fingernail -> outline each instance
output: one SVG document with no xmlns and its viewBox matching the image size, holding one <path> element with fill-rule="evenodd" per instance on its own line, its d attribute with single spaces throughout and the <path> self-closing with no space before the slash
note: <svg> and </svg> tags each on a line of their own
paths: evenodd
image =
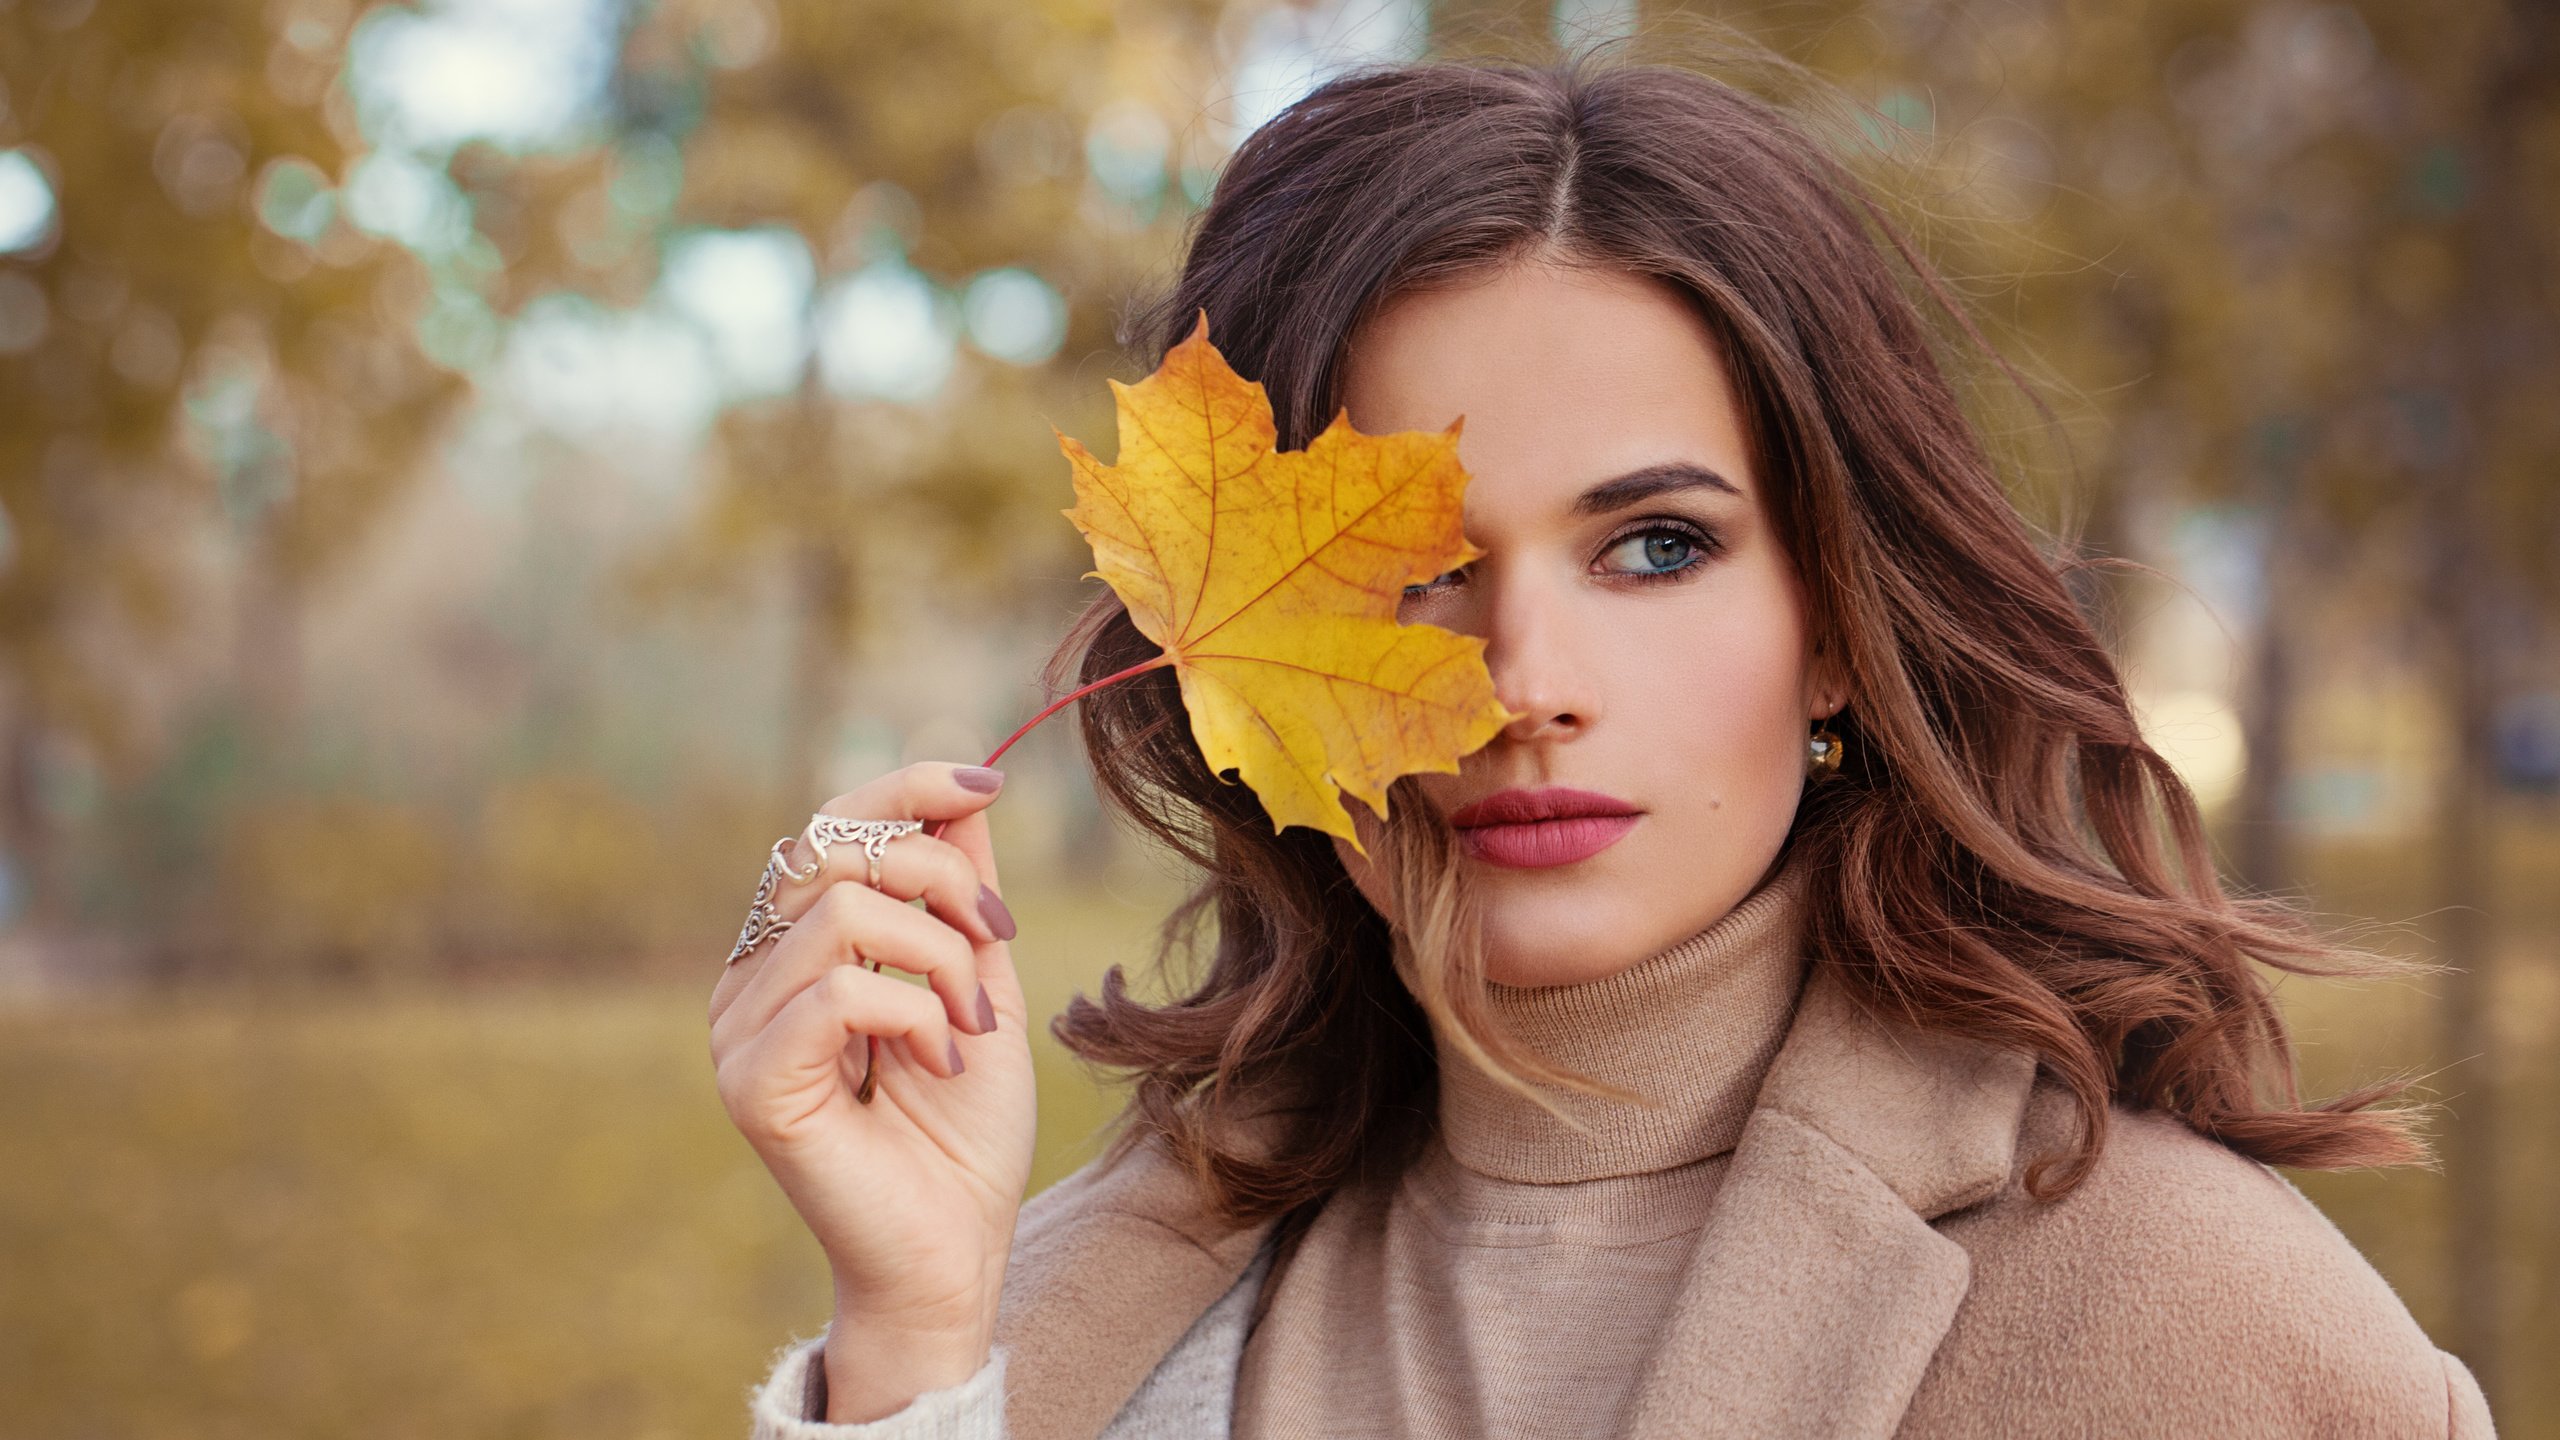
<svg viewBox="0 0 2560 1440">
<path fill-rule="evenodd" d="M 948 1049 L 949 1067 L 954 1075 L 965 1071 L 965 1064 L 955 1038 L 948 1040 Z"/>
<path fill-rule="evenodd" d="M 998 1018 L 983 983 L 977 986 L 977 1004 L 976 1015 L 979 1034 L 992 1033 L 998 1026 Z"/>
<path fill-rule="evenodd" d="M 982 766 L 959 767 L 954 772 L 954 778 L 965 788 L 982 793 L 992 793 L 999 789 L 1005 776 L 1001 770 Z"/>
<path fill-rule="evenodd" d="M 982 883 L 977 904 L 982 917 L 997 938 L 1007 940 L 1014 938 L 1017 933 L 1016 921 L 1000 898 Z"/>
</svg>

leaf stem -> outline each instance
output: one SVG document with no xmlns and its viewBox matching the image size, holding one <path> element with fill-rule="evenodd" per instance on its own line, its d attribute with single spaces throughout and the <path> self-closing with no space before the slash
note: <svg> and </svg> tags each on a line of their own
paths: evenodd
<svg viewBox="0 0 2560 1440">
<path fill-rule="evenodd" d="M 1019 727 L 981 763 L 991 767 L 1012 745 L 1049 716 L 1073 701 L 1104 687 L 1152 669 L 1162 668 L 1173 663 L 1169 653 L 1160 655 L 1085 685 L 1053 702 Z"/>
<path fill-rule="evenodd" d="M 1070 703 L 1101 688 L 1152 669 L 1161 668 L 1173 663 L 1171 655 L 1161 653 L 1155 657 L 1083 686 L 1051 703 L 1019 727 L 982 762 L 991 767 L 1014 743 L 1048 717 Z M 867 1105 L 873 1097 L 877 1063 L 878 1035 L 866 1035 L 866 1067 L 856 1097 Z M 937 839 L 951 820 L 936 821 L 926 833 Z M 878 972 L 881 961 L 872 959 L 865 962 L 871 971 Z"/>
<path fill-rule="evenodd" d="M 1048 705 L 1016 729 L 981 764 L 991 766 L 1014 744 L 1048 717 L 1069 704 L 1097 690 L 1147 671 L 1172 665 L 1173 661 L 1169 653 L 1161 653 L 1154 657 L 1082 686 Z M 937 821 L 928 833 L 937 838 L 949 820 Z"/>
</svg>

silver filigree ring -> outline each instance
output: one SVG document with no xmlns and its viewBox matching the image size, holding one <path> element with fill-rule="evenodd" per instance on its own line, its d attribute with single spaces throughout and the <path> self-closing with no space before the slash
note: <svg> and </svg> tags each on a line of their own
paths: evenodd
<svg viewBox="0 0 2560 1440">
<path fill-rule="evenodd" d="M 789 930 L 794 922 L 781 918 L 775 900 L 781 876 L 785 869 L 780 857 L 782 847 L 790 843 L 792 837 L 785 836 L 775 842 L 761 876 L 749 911 L 736 942 L 725 963 L 733 966 L 765 941 L 775 939 Z"/>
<path fill-rule="evenodd" d="M 916 820 L 859 820 L 819 813 L 815 814 L 799 837 L 785 836 L 774 841 L 744 924 L 725 965 L 734 965 L 760 945 L 787 932 L 795 922 L 781 918 L 776 899 L 782 880 L 805 884 L 822 872 L 830 844 L 858 843 L 866 854 L 869 885 L 880 888 L 882 858 L 888 841 L 923 830 L 923 822 Z M 795 870 L 783 856 L 795 838 L 813 854 L 807 870 Z"/>
<path fill-rule="evenodd" d="M 874 889 L 880 888 L 882 856 L 888 841 L 923 830 L 922 820 L 860 820 L 820 813 L 814 814 L 798 839 L 813 854 L 806 871 L 795 870 L 783 863 L 783 875 L 796 883 L 807 883 L 823 871 L 828 847 L 836 843 L 859 843 L 868 859 L 868 882 Z"/>
</svg>

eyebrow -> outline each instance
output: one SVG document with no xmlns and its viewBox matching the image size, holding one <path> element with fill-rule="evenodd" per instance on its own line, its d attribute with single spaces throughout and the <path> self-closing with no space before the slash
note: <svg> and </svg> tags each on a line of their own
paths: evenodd
<svg viewBox="0 0 2560 1440">
<path fill-rule="evenodd" d="M 1570 512 L 1577 516 L 1595 516 L 1608 514 L 1668 493 L 1694 489 L 1711 489 L 1742 499 L 1742 491 L 1714 471 L 1690 462 L 1668 462 L 1640 468 L 1590 487 L 1574 501 Z"/>
</svg>

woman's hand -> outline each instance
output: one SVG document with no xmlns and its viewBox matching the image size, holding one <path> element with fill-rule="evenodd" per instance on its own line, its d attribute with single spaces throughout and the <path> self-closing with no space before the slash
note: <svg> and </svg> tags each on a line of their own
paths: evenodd
<svg viewBox="0 0 2560 1440">
<path fill-rule="evenodd" d="M 825 1357 L 831 1421 L 871 1420 L 901 1408 L 921 1392 L 965 1381 L 988 1357 L 997 1300 L 1033 1153 L 1037 1113 L 1025 1004 L 1008 949 L 1015 925 L 1000 899 L 985 812 L 1002 777 L 992 770 L 929 761 L 901 768 L 825 804 L 824 813 L 859 819 L 949 820 L 938 839 L 920 832 L 886 842 L 878 891 L 867 884 L 868 862 L 859 844 L 831 844 L 822 871 L 805 883 L 783 878 L 774 903 L 793 928 L 727 968 L 710 1001 L 710 1046 L 724 1106 L 818 1240 L 832 1267 L 837 1301 Z M 858 1102 L 869 1036 L 879 1037 L 874 1096 Z M 928 987 L 866 969 L 864 959 L 926 976 Z M 804 872 L 811 858 L 796 839 L 783 858 Z"/>
</svg>

